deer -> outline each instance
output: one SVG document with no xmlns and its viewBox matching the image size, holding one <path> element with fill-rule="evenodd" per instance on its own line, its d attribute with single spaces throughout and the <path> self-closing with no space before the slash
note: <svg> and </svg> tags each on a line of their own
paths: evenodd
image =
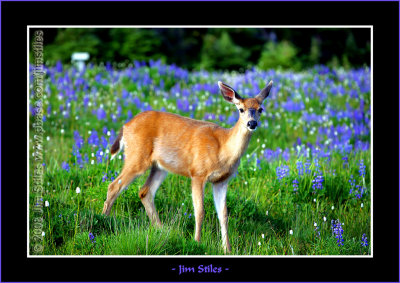
<svg viewBox="0 0 400 283">
<path fill-rule="evenodd" d="M 220 226 L 222 241 L 222 247 L 225 254 L 232 252 L 228 234 L 228 215 L 226 199 L 228 182 L 237 171 L 241 158 L 248 146 L 250 139 L 260 122 L 263 101 L 268 97 L 273 84 L 272 80 L 253 98 L 242 98 L 233 88 L 222 82 L 218 81 L 220 91 L 224 100 L 236 106 L 239 112 L 239 119 L 233 127 L 228 129 L 211 122 L 192 119 L 168 112 L 148 111 L 139 113 L 122 127 L 110 150 L 111 160 L 123 149 L 125 154 L 124 163 L 121 173 L 108 187 L 107 196 L 103 209 L 103 214 L 109 216 L 113 204 L 122 191 L 127 188 L 134 179 L 144 173 L 150 168 L 149 176 L 139 191 L 139 196 L 152 225 L 162 227 L 154 202 L 156 192 L 169 172 L 191 178 L 192 199 L 194 209 L 195 223 L 194 240 L 200 243 L 202 222 L 204 218 L 204 191 L 206 182 L 210 182 L 212 186 L 214 202 Z"/>
</svg>

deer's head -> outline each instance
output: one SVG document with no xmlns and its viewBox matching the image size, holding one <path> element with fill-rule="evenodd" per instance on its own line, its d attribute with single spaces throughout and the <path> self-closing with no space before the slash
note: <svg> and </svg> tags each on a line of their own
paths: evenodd
<svg viewBox="0 0 400 283">
<path fill-rule="evenodd" d="M 273 82 L 271 80 L 267 86 L 263 89 L 253 98 L 242 98 L 234 89 L 227 85 L 219 81 L 218 84 L 222 94 L 224 98 L 227 102 L 235 104 L 238 109 L 240 116 L 239 121 L 247 130 L 252 131 L 256 130 L 260 120 L 260 116 L 263 111 L 262 103 L 268 96 L 272 87 Z"/>
</svg>

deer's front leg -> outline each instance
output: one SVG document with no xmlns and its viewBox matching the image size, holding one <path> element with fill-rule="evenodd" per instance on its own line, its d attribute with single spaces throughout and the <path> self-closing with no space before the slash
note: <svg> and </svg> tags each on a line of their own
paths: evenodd
<svg viewBox="0 0 400 283">
<path fill-rule="evenodd" d="M 228 217 L 226 201 L 226 195 L 227 191 L 228 181 L 225 181 L 225 182 L 213 184 L 213 193 L 215 205 L 219 220 L 221 228 L 221 232 L 223 248 L 225 253 L 230 253 L 231 251 L 231 246 L 229 241 L 228 232 Z"/>
<path fill-rule="evenodd" d="M 195 227 L 195 240 L 200 243 L 201 235 L 201 228 L 204 217 L 204 192 L 205 178 L 193 177 L 192 180 L 192 195 L 194 210 L 196 224 Z"/>
</svg>

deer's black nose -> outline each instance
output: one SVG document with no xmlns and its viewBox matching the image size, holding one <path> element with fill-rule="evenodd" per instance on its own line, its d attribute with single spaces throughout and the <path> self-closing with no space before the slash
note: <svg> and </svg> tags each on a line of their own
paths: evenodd
<svg viewBox="0 0 400 283">
<path fill-rule="evenodd" d="M 250 120 L 247 124 L 248 127 L 253 130 L 254 129 L 257 127 L 257 121 L 252 120 L 251 122 Z"/>
</svg>

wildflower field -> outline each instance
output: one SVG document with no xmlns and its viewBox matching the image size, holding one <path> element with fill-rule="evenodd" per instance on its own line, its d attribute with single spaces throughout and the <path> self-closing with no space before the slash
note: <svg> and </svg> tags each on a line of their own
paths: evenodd
<svg viewBox="0 0 400 283">
<path fill-rule="evenodd" d="M 253 134 L 248 149 L 242 158 L 237 174 L 229 183 L 227 197 L 229 220 L 229 233 L 233 255 L 371 255 L 371 97 L 370 90 L 371 76 L 369 68 L 347 70 L 330 68 L 319 65 L 301 72 L 250 69 L 244 73 L 190 71 L 156 61 L 146 63 L 134 61 L 131 65 L 89 65 L 81 72 L 74 67 L 60 64 L 45 68 L 44 95 L 42 100 L 44 136 L 43 143 L 43 164 L 44 192 L 39 203 L 30 193 L 29 207 L 43 206 L 44 218 L 43 233 L 44 255 L 223 255 L 219 224 L 213 201 L 211 183 L 205 186 L 205 217 L 200 245 L 194 241 L 194 221 L 190 179 L 169 173 L 157 193 L 155 200 L 163 228 L 152 227 L 138 195 L 139 188 L 143 185 L 149 172 L 137 178 L 117 199 L 108 218 L 101 214 L 108 186 L 121 170 L 124 157 L 122 152 L 110 162 L 110 148 L 123 124 L 140 112 L 148 110 L 166 111 L 197 119 L 211 121 L 228 128 L 234 125 L 239 115 L 235 106 L 225 102 L 219 92 L 217 80 L 232 86 L 242 97 L 254 96 L 272 79 L 274 84 L 270 95 L 264 102 L 261 124 Z M 34 106 L 32 66 L 30 72 L 30 137 L 29 156 L 30 184 L 32 184 L 34 150 L 32 122 L 37 110 Z M 34 222 L 30 213 L 30 228 Z"/>
</svg>

